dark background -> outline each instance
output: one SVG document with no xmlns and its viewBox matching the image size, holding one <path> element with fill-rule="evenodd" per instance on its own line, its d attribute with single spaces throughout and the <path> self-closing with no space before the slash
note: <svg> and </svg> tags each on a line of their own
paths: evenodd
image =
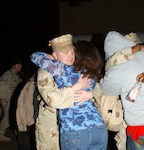
<svg viewBox="0 0 144 150">
<path fill-rule="evenodd" d="M 0 31 L 0 44 L 1 53 L 0 56 L 0 72 L 2 72 L 8 68 L 10 63 L 10 60 L 13 55 L 17 55 L 21 57 L 22 58 L 24 63 L 29 63 L 29 56 L 33 51 L 40 50 L 47 50 L 48 46 L 47 45 L 48 41 L 55 35 L 59 34 L 59 14 L 58 1 L 56 0 L 34 0 L 36 1 L 28 0 L 18 0 L 20 1 L 4 0 L 6 1 L 1 1 L 0 8 L 1 13 L 0 26 L 1 24 Z"/>
<path fill-rule="evenodd" d="M 137 1 L 137 2 L 129 0 L 125 1 L 119 1 L 111 0 L 107 1 L 103 0 L 96 1 L 96 0 L 35 0 L 14 0 L 16 1 L 8 0 L 4 0 L 0 2 L 0 47 L 1 51 L 0 58 L 0 74 L 9 67 L 10 61 L 12 55 L 19 55 L 22 57 L 24 64 L 31 63 L 29 58 L 31 53 L 37 50 L 49 51 L 47 44 L 50 38 L 51 39 L 55 36 L 61 34 L 70 33 L 74 35 L 91 34 L 95 34 L 96 36 L 95 42 L 101 45 L 101 37 L 99 38 L 102 32 L 106 33 L 110 30 L 116 30 L 122 32 L 143 32 L 144 30 L 143 11 L 144 1 L 142 0 Z"/>
</svg>

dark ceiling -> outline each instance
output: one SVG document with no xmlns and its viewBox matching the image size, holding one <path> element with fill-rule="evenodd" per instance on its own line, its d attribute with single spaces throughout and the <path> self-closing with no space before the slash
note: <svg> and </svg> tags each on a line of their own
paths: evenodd
<svg viewBox="0 0 144 150">
<path fill-rule="evenodd" d="M 69 5 L 72 6 L 80 6 L 81 2 L 87 2 L 92 0 L 57 0 L 60 2 L 65 2 L 63 1 L 69 2 Z"/>
</svg>

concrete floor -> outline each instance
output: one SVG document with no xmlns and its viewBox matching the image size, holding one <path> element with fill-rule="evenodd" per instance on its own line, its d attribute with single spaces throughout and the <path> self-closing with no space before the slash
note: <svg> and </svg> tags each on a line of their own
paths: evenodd
<svg viewBox="0 0 144 150">
<path fill-rule="evenodd" d="M 12 140 L 8 142 L 4 142 L 0 141 L 0 150 L 18 150 L 17 144 L 16 137 L 13 132 L 14 131 L 12 131 L 9 129 L 8 128 L 6 135 L 7 136 L 12 138 Z"/>
</svg>

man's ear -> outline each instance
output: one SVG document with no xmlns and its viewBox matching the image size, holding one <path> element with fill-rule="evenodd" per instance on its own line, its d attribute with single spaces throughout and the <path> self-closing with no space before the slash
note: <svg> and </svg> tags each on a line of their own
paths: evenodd
<svg viewBox="0 0 144 150">
<path fill-rule="evenodd" d="M 52 52 L 52 56 L 53 56 L 56 61 L 57 59 L 57 53 L 56 52 Z"/>
</svg>

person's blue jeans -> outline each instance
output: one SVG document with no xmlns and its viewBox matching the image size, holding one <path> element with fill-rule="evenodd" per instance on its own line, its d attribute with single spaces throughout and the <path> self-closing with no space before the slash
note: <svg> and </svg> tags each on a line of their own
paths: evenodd
<svg viewBox="0 0 144 150">
<path fill-rule="evenodd" d="M 60 136 L 61 150 L 106 150 L 107 148 L 108 138 L 108 134 L 107 129 L 105 125 L 99 127 L 95 126 L 96 127 L 85 129 L 87 130 L 82 130 L 74 132 L 61 133 Z"/>
<path fill-rule="evenodd" d="M 132 140 L 131 136 L 128 136 L 127 139 L 127 150 L 144 150 L 144 136 L 139 137 L 136 141 L 132 141 Z"/>
</svg>

